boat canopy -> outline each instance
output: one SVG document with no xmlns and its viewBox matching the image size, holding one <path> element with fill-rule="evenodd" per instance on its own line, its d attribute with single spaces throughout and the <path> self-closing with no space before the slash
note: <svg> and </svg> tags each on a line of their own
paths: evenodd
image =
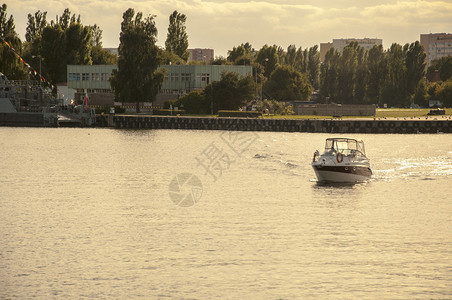
<svg viewBox="0 0 452 300">
<path fill-rule="evenodd" d="M 360 140 L 345 138 L 328 138 L 326 141 L 325 147 L 325 151 L 333 150 L 333 149 L 338 152 L 347 152 L 353 150 L 358 151 L 365 155 L 364 141 Z"/>
</svg>

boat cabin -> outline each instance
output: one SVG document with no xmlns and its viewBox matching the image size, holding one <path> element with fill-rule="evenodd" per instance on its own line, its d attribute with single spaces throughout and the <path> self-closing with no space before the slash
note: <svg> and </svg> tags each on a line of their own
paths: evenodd
<svg viewBox="0 0 452 300">
<path fill-rule="evenodd" d="M 325 146 L 325 154 L 337 155 L 338 152 L 345 156 L 351 155 L 358 156 L 365 156 L 364 142 L 360 140 L 345 138 L 327 138 Z"/>
</svg>

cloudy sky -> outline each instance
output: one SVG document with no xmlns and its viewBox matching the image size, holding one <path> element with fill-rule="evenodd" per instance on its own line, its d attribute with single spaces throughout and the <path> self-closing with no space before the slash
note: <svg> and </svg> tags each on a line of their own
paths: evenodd
<svg viewBox="0 0 452 300">
<path fill-rule="evenodd" d="M 164 45 L 167 32 L 169 15 L 175 10 L 188 16 L 186 24 L 190 48 L 214 48 L 216 56 L 221 55 L 225 56 L 228 50 L 242 43 L 249 42 L 254 48 L 259 49 L 265 44 L 281 46 L 285 48 L 292 44 L 304 48 L 325 42 L 331 42 L 333 38 L 383 38 L 383 45 L 386 49 L 393 43 L 405 44 L 419 40 L 421 33 L 452 32 L 452 0 L 409 0 L 401 1 L 379 0 L 261 0 L 248 1 L 242 0 L 130 0 L 126 1 L 106 0 L 83 0 L 79 1 L 63 0 L 6 0 L 8 16 L 13 15 L 20 38 L 24 40 L 28 12 L 33 14 L 39 10 L 48 12 L 47 21 L 53 20 L 67 8 L 73 13 L 80 14 L 84 25 L 98 25 L 103 31 L 103 47 L 117 47 L 119 43 L 119 35 L 123 12 L 130 8 L 140 11 L 145 15 L 152 14 L 157 16 L 156 23 L 159 31 L 157 44 Z"/>
</svg>

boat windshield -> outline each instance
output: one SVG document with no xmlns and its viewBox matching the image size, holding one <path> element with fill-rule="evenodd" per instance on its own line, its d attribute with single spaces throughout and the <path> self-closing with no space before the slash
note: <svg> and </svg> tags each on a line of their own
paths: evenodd
<svg viewBox="0 0 452 300">
<path fill-rule="evenodd" d="M 332 138 L 326 140 L 325 148 L 325 152 L 328 153 L 335 153 L 339 152 L 343 154 L 344 155 L 349 155 L 353 153 L 357 153 L 358 152 L 365 156 L 365 153 L 364 142 L 359 140 L 343 138 Z"/>
</svg>

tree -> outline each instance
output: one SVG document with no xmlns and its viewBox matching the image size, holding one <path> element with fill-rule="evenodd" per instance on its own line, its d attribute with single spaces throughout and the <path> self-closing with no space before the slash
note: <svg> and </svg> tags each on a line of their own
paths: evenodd
<svg viewBox="0 0 452 300">
<path fill-rule="evenodd" d="M 250 64 L 253 59 L 254 51 L 254 49 L 248 41 L 247 43 L 234 47 L 233 48 L 233 49 L 228 51 L 228 53 L 227 60 L 232 63 L 236 65 L 243 65 L 243 60 L 248 60 Z"/>
<path fill-rule="evenodd" d="M 436 98 L 442 102 L 445 107 L 452 107 L 452 79 L 449 79 L 449 80 L 442 83 L 441 84 L 438 88 L 436 92 Z"/>
<path fill-rule="evenodd" d="M 338 85 L 340 88 L 338 91 L 337 99 L 336 100 L 340 103 L 345 104 L 349 104 L 354 102 L 355 83 L 356 79 L 357 63 L 358 65 L 357 57 L 357 53 L 360 47 L 357 42 L 352 42 L 347 46 L 343 49 L 342 54 L 338 62 Z"/>
<path fill-rule="evenodd" d="M 307 66 L 309 77 L 310 82 L 314 89 L 318 89 L 319 88 L 319 84 L 320 62 L 320 54 L 318 50 L 318 46 L 316 45 L 310 48 L 309 47 L 308 58 L 308 62 Z"/>
<path fill-rule="evenodd" d="M 69 9 L 65 9 L 61 17 L 57 16 L 55 21 L 52 20 L 43 30 L 38 46 L 32 48 L 31 55 L 39 55 L 42 59 L 42 71 L 47 78 L 56 83 L 67 81 L 66 75 L 67 65 L 71 64 L 75 65 L 92 63 L 91 53 L 92 43 L 92 36 L 90 26 L 84 26 L 81 22 L 80 16 L 76 17 L 74 13 L 71 17 L 71 13 Z M 33 52 L 38 50 L 38 53 Z"/>
<path fill-rule="evenodd" d="M 338 62 L 341 55 L 332 47 L 325 55 L 325 59 L 321 67 L 321 74 L 320 76 L 321 80 L 320 87 L 321 93 L 326 99 L 330 98 L 330 101 L 336 101 L 338 94 Z"/>
<path fill-rule="evenodd" d="M 26 69 L 22 62 L 20 62 L 16 54 L 16 53 L 20 55 L 22 51 L 22 43 L 15 31 L 15 27 L 14 20 L 13 16 L 7 16 L 7 5 L 3 4 L 0 8 L 0 71 L 6 75 L 10 79 L 21 79 L 25 78 L 26 74 Z"/>
<path fill-rule="evenodd" d="M 239 78 L 239 74 L 232 72 L 223 72 L 220 81 L 215 81 L 205 87 L 204 92 L 207 100 L 213 102 L 213 111 L 216 112 L 219 110 L 236 110 L 244 105 L 251 100 L 252 100 L 255 92 L 255 88 L 254 81 L 251 75 Z"/>
<path fill-rule="evenodd" d="M 367 62 L 367 50 L 366 52 L 362 46 L 357 49 L 357 63 L 355 75 L 354 86 L 354 103 L 359 104 L 364 104 L 366 101 L 366 95 L 365 97 L 368 81 L 368 70 L 366 66 Z"/>
<path fill-rule="evenodd" d="M 295 45 L 290 45 L 289 47 L 288 45 L 287 51 L 285 57 L 285 64 L 287 65 L 295 68 L 297 60 L 297 49 Z"/>
<path fill-rule="evenodd" d="M 265 71 L 264 72 L 264 76 L 268 78 L 270 75 L 276 68 L 279 65 L 278 48 L 276 45 L 272 46 L 264 45 L 258 52 L 255 61 L 264 67 Z"/>
<path fill-rule="evenodd" d="M 92 25 L 94 26 L 89 26 L 89 27 L 91 31 L 91 46 L 94 47 L 98 46 L 102 47 L 102 34 L 103 32 L 97 24 Z"/>
<path fill-rule="evenodd" d="M 43 29 L 40 51 L 39 55 L 42 57 L 42 71 L 48 79 L 54 82 L 62 82 L 66 80 L 67 73 L 66 75 L 67 62 L 65 54 L 66 52 L 65 33 L 59 24 L 55 23 Z"/>
<path fill-rule="evenodd" d="M 427 81 L 425 77 L 418 83 L 415 93 L 413 97 L 413 102 L 419 105 L 423 106 L 425 105 L 425 101 L 428 95 L 427 92 Z"/>
<path fill-rule="evenodd" d="M 278 101 L 288 101 L 301 100 L 305 101 L 309 99 L 312 91 L 312 87 L 309 82 L 305 75 L 297 71 L 289 66 L 280 66 L 275 69 L 266 83 L 264 87 L 265 91 Z"/>
<path fill-rule="evenodd" d="M 443 81 L 447 81 L 448 79 L 452 78 L 452 56 L 448 56 L 442 57 L 438 59 L 432 61 L 427 71 L 430 74 L 438 70 L 440 75 L 440 79 Z"/>
<path fill-rule="evenodd" d="M 426 64 L 425 59 L 426 59 L 426 55 L 421 44 L 417 40 L 416 42 L 404 45 L 404 50 L 406 54 L 405 62 L 406 66 L 406 79 L 407 87 L 406 87 L 408 95 L 412 98 L 413 97 L 420 82 L 425 75 L 425 68 Z"/>
<path fill-rule="evenodd" d="M 65 32 L 66 52 L 66 58 L 68 64 L 82 65 L 87 65 L 92 64 L 91 55 L 91 42 L 92 38 L 91 34 L 91 30 L 89 26 L 84 26 L 78 21 L 70 24 Z"/>
<path fill-rule="evenodd" d="M 380 100 L 381 94 L 384 84 L 386 80 L 387 70 L 387 63 L 384 51 L 382 45 L 377 45 L 379 46 L 375 46 L 369 50 L 367 58 L 367 62 L 368 78 L 367 83 L 366 96 L 369 102 L 381 105 Z"/>
<path fill-rule="evenodd" d="M 47 12 L 41 12 L 39 9 L 34 15 L 30 14 L 28 14 L 28 20 L 25 37 L 27 42 L 33 42 L 38 38 L 40 38 L 45 27 L 48 25 L 46 20 Z"/>
<path fill-rule="evenodd" d="M 185 61 L 187 61 L 190 55 L 187 49 L 188 47 L 188 36 L 186 32 L 186 28 L 185 24 L 186 20 L 186 16 L 175 11 L 169 16 L 169 24 L 167 38 L 165 42 L 166 51 L 175 53 L 178 56 Z"/>
<path fill-rule="evenodd" d="M 118 56 L 114 54 L 109 52 L 109 51 L 104 49 L 100 46 L 93 46 L 91 50 L 92 65 L 117 65 L 118 61 Z"/>
<path fill-rule="evenodd" d="M 113 71 L 113 76 L 111 80 L 111 84 L 117 99 L 123 102 L 135 102 L 137 112 L 141 111 L 139 108 L 140 102 L 153 101 L 164 79 L 164 72 L 156 72 L 162 60 L 162 51 L 156 46 L 157 30 L 154 19 L 155 15 L 148 15 L 144 20 L 141 11 L 136 14 L 133 9 L 129 8 L 123 15 L 123 20 L 121 24 L 120 43 L 119 49 L 118 70 Z"/>
<path fill-rule="evenodd" d="M 102 30 L 96 25 L 89 26 L 91 33 L 91 56 L 93 65 L 102 65 L 106 64 L 109 65 L 113 64 L 116 65 L 118 60 L 117 56 L 107 50 L 103 49 L 102 44 Z"/>
<path fill-rule="evenodd" d="M 387 58 L 387 76 L 386 81 L 384 87 L 382 91 L 382 102 L 391 105 L 409 105 L 409 99 L 407 91 L 406 76 L 406 72 L 405 53 L 401 45 L 393 43 L 389 50 L 386 54 Z"/>
<path fill-rule="evenodd" d="M 220 57 L 217 57 L 212 61 L 211 62 L 212 65 L 227 65 L 231 63 L 227 60 L 228 59 L 222 56 L 218 56 Z"/>
</svg>

